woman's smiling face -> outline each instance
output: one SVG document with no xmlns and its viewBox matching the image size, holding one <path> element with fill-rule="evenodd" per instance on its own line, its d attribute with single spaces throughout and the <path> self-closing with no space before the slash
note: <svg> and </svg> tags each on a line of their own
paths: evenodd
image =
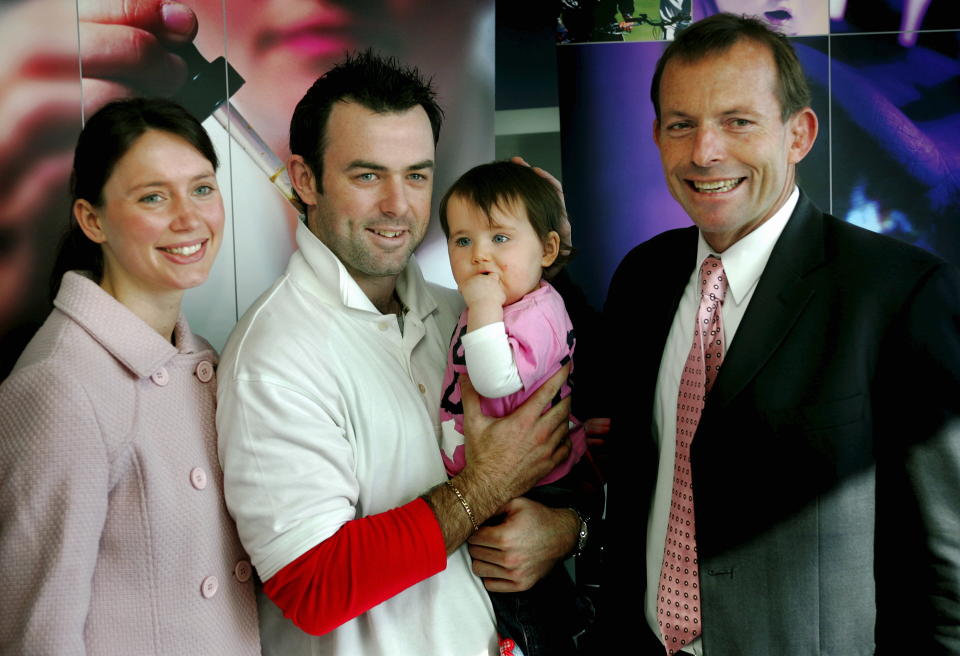
<svg viewBox="0 0 960 656">
<path fill-rule="evenodd" d="M 197 286 L 206 280 L 220 245 L 224 223 L 224 209 L 212 163 L 192 145 L 180 137 L 160 130 L 147 130 L 117 162 L 103 189 L 101 206 L 92 210 L 96 215 L 95 229 L 87 235 L 102 245 L 104 253 L 104 288 L 151 294 L 180 291 Z"/>
</svg>

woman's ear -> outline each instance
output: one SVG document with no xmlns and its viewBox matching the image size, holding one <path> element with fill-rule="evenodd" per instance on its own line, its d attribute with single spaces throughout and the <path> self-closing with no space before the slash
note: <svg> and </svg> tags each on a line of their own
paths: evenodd
<svg viewBox="0 0 960 656">
<path fill-rule="evenodd" d="M 555 231 L 550 231 L 543 242 L 544 253 L 541 262 L 541 266 L 545 268 L 553 264 L 558 256 L 560 243 L 559 234 Z"/>
<path fill-rule="evenodd" d="M 101 244 L 107 241 L 107 237 L 104 231 L 99 213 L 90 202 L 84 199 L 76 199 L 73 205 L 73 215 L 79 226 L 84 233 L 91 241 Z"/>
</svg>

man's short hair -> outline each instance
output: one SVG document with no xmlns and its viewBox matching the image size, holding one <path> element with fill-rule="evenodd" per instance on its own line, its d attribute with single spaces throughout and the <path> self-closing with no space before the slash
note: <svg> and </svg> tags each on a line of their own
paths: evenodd
<svg viewBox="0 0 960 656">
<path fill-rule="evenodd" d="M 811 101 L 808 83 L 796 54 L 786 36 L 772 29 L 758 18 L 724 13 L 719 13 L 695 22 L 688 28 L 678 33 L 675 40 L 670 43 L 658 61 L 651 85 L 650 93 L 658 122 L 661 118 L 659 99 L 660 82 L 667 63 L 674 58 L 687 62 L 695 62 L 707 56 L 725 52 L 741 40 L 748 40 L 768 46 L 776 64 L 778 84 L 775 91 L 781 106 L 781 119 L 785 121 L 803 108 L 809 106 Z"/>
<path fill-rule="evenodd" d="M 317 79 L 295 108 L 290 125 L 290 149 L 292 154 L 300 155 L 312 170 L 317 179 L 318 190 L 322 193 L 323 155 L 327 141 L 326 127 L 334 103 L 342 101 L 354 102 L 376 113 L 400 113 L 419 105 L 423 107 L 430 121 L 435 145 L 438 140 L 444 111 L 438 105 L 431 80 L 426 80 L 416 68 L 403 66 L 393 57 L 386 57 L 368 49 L 361 52 L 352 54 Z"/>
<path fill-rule="evenodd" d="M 481 210 L 493 225 L 492 211 L 495 207 L 508 214 L 513 204 L 518 204 L 524 208 L 530 223 L 540 240 L 544 241 L 552 230 L 562 235 L 562 225 L 565 220 L 565 208 L 559 193 L 553 184 L 529 167 L 509 161 L 496 161 L 474 167 L 461 176 L 442 197 L 439 207 L 440 224 L 445 236 L 449 238 L 448 206 L 451 199 L 457 197 Z M 569 260 L 573 250 L 570 243 L 561 243 L 558 255 L 552 266 L 559 270 Z"/>
</svg>

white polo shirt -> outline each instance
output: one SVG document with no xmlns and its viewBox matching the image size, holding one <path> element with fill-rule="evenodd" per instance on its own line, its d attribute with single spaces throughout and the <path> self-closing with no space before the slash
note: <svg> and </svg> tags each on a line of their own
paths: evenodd
<svg viewBox="0 0 960 656">
<path fill-rule="evenodd" d="M 463 302 L 456 292 L 426 282 L 413 258 L 397 282 L 398 294 L 408 309 L 401 336 L 395 315 L 381 315 L 332 252 L 301 224 L 297 231 L 298 251 L 292 256 L 286 273 L 248 310 L 229 339 L 220 362 L 217 422 L 226 500 L 246 550 L 264 581 L 337 531 L 345 522 L 401 506 L 447 478 L 439 453 L 438 406 L 448 344 Z M 323 636 L 310 636 L 294 626 L 273 603 L 261 598 L 261 634 L 265 654 L 303 655 L 328 654 L 400 655 L 449 654 L 472 656 L 498 653 L 493 611 L 481 582 L 470 570 L 470 559 L 465 546 L 449 557 L 447 569 L 409 588 Z"/>
</svg>

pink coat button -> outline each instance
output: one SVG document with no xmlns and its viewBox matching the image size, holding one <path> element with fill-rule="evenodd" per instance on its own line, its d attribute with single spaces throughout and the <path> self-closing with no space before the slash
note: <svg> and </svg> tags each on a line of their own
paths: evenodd
<svg viewBox="0 0 960 656">
<path fill-rule="evenodd" d="M 235 567 L 234 573 L 237 580 L 242 583 L 249 581 L 252 575 L 252 566 L 247 560 L 239 560 Z"/>
<path fill-rule="evenodd" d="M 205 471 L 199 467 L 195 467 L 190 472 L 190 481 L 194 488 L 198 490 L 204 490 L 207 484 L 207 475 Z"/>
<path fill-rule="evenodd" d="M 203 383 L 209 382 L 214 377 L 214 368 L 211 362 L 205 361 L 201 361 L 196 368 L 196 374 L 199 380 Z"/>
<path fill-rule="evenodd" d="M 162 367 L 154 373 L 151 377 L 151 379 L 156 385 L 161 386 L 166 386 L 169 381 L 169 374 L 165 368 Z"/>
<path fill-rule="evenodd" d="M 201 593 L 204 598 L 209 599 L 215 596 L 219 587 L 218 579 L 214 576 L 207 576 L 201 583 Z"/>
</svg>

